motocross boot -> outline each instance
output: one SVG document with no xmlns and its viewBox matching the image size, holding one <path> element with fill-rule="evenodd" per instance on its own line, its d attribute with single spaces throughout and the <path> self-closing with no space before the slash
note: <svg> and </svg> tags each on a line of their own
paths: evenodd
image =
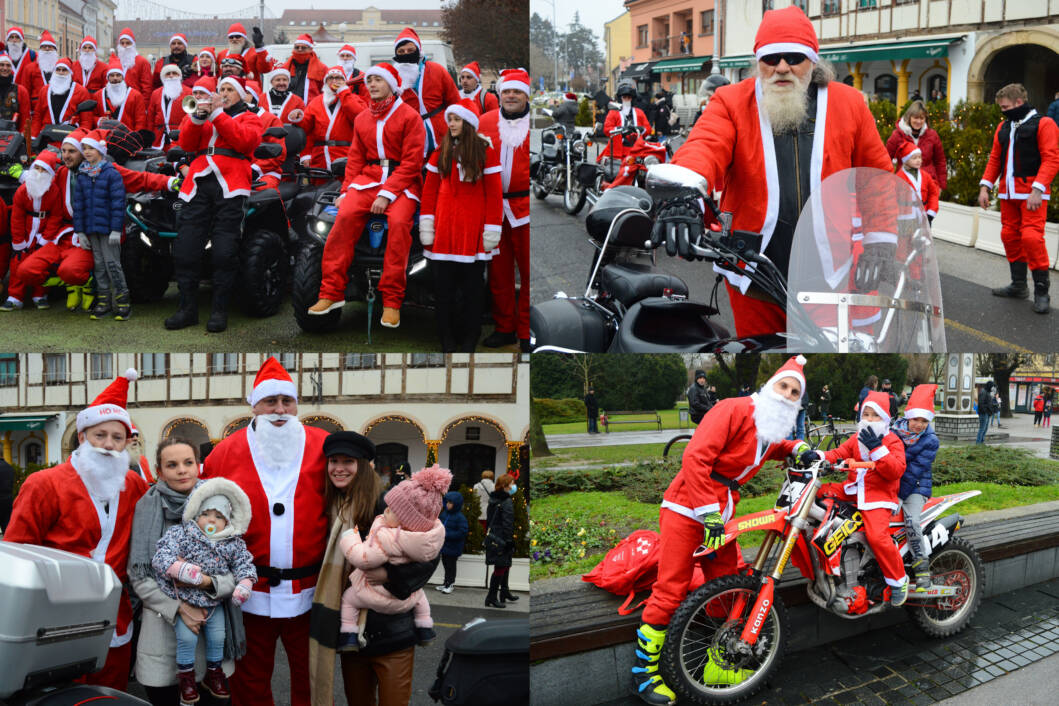
<svg viewBox="0 0 1059 706">
<path fill-rule="evenodd" d="M 118 321 L 124 321 L 128 320 L 131 314 L 131 304 L 129 292 L 125 291 L 114 295 L 114 310 L 115 312 L 114 319 Z"/>
<path fill-rule="evenodd" d="M 101 319 L 110 314 L 111 310 L 110 294 L 109 290 L 102 290 L 101 288 L 98 292 L 91 310 L 90 319 L 95 320 Z"/>
<path fill-rule="evenodd" d="M 1050 304 L 1049 287 L 1050 283 L 1048 270 L 1033 270 L 1032 277 L 1034 283 L 1033 302 L 1032 308 L 1035 313 L 1044 314 L 1048 313 L 1050 309 Z"/>
<path fill-rule="evenodd" d="M 81 309 L 86 312 L 90 311 L 95 299 L 96 284 L 94 277 L 90 277 L 87 283 L 82 287 L 80 305 Z"/>
<path fill-rule="evenodd" d="M 724 667 L 719 651 L 715 647 L 707 649 L 707 660 L 703 672 L 703 683 L 709 686 L 717 686 L 722 685 L 726 686 L 739 684 L 747 680 L 756 671 L 749 669 L 732 669 Z"/>
<path fill-rule="evenodd" d="M 660 629 L 644 622 L 637 631 L 636 665 L 632 667 L 633 683 L 641 700 L 649 704 L 667 705 L 676 703 L 676 695 L 663 681 L 659 672 L 659 660 L 666 633 L 664 627 Z"/>
<path fill-rule="evenodd" d="M 67 289 L 66 309 L 71 312 L 79 309 L 81 305 L 83 286 L 79 285 L 69 285 Z"/>
<path fill-rule="evenodd" d="M 921 557 L 916 559 L 912 566 L 916 583 L 916 591 L 924 591 L 930 588 L 932 584 L 932 577 L 929 562 L 926 558 Z"/>
<path fill-rule="evenodd" d="M 1008 285 L 1001 288 L 993 288 L 991 292 L 993 296 L 1024 299 L 1029 295 L 1029 289 L 1027 283 L 1027 274 L 1028 266 L 1026 262 L 1009 262 L 1009 268 L 1012 282 Z"/>
</svg>

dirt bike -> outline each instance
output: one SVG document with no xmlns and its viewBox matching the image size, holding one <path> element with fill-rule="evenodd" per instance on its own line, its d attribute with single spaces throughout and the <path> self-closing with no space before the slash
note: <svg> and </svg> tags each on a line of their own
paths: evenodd
<svg viewBox="0 0 1059 706">
<path fill-rule="evenodd" d="M 714 579 L 688 594 L 671 619 L 659 666 L 664 680 L 683 704 L 715 704 L 736 702 L 760 690 L 778 668 L 787 645 L 790 626 L 785 605 L 775 588 L 789 561 L 810 581 L 806 586 L 809 599 L 819 607 L 843 619 L 859 619 L 886 610 L 891 595 L 862 531 L 863 521 L 860 512 L 850 503 L 818 495 L 822 476 L 875 466 L 872 462 L 851 462 L 835 465 L 820 460 L 803 469 L 790 462 L 774 509 L 731 519 L 725 526 L 726 544 L 748 530 L 765 530 L 767 534 L 752 565 L 746 572 Z M 940 516 L 957 503 L 980 494 L 978 490 L 931 498 L 922 509 L 923 542 L 929 547 L 932 584 L 929 589 L 909 592 L 905 606 L 918 626 L 931 637 L 949 637 L 966 629 L 984 595 L 984 566 L 974 546 L 955 535 L 963 522 L 959 514 Z M 889 531 L 907 564 L 911 558 L 901 513 L 890 521 Z M 702 547 L 694 554 L 701 562 L 714 552 Z"/>
</svg>

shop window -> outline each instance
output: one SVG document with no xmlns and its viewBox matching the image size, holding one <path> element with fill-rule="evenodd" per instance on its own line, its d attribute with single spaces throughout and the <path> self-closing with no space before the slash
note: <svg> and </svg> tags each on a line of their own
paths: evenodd
<svg viewBox="0 0 1059 706">
<path fill-rule="evenodd" d="M 45 372 L 44 379 L 45 385 L 54 385 L 65 384 L 67 381 L 67 358 L 65 354 L 45 354 L 44 359 L 44 364 Z"/>
<path fill-rule="evenodd" d="M 42 445 L 36 441 L 32 441 L 25 444 L 23 448 L 24 460 L 24 465 L 27 467 L 32 464 L 39 465 L 44 465 L 43 449 Z"/>
<path fill-rule="evenodd" d="M 393 442 L 376 445 L 376 450 L 375 467 L 377 472 L 392 471 L 408 461 L 408 446 L 404 444 Z"/>
<path fill-rule="evenodd" d="M 885 99 L 896 103 L 897 78 L 894 75 L 884 74 L 876 78 L 874 84 L 875 99 Z"/>
<path fill-rule="evenodd" d="M 18 378 L 18 361 L 17 354 L 11 353 L 0 354 L 0 387 L 16 386 Z"/>
<path fill-rule="evenodd" d="M 103 379 L 109 379 L 113 377 L 113 355 L 109 353 L 94 353 L 90 355 L 90 379 L 94 380 Z"/>
<path fill-rule="evenodd" d="M 928 77 L 926 83 L 926 98 L 931 101 L 940 100 L 946 100 L 947 96 L 947 77 L 943 74 L 935 74 Z"/>
</svg>

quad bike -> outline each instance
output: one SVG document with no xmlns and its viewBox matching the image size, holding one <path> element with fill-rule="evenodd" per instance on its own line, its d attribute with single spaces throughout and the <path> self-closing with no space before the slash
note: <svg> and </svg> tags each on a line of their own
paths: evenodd
<svg viewBox="0 0 1059 706">
<path fill-rule="evenodd" d="M 745 531 L 762 530 L 768 532 L 751 567 L 745 572 L 713 579 L 689 594 L 673 615 L 661 653 L 660 670 L 665 682 L 684 704 L 716 704 L 740 701 L 761 689 L 779 666 L 788 643 L 790 626 L 786 608 L 775 588 L 789 561 L 810 581 L 806 586 L 809 599 L 820 608 L 843 619 L 859 619 L 886 610 L 891 595 L 864 535 L 861 513 L 850 503 L 818 496 L 822 477 L 856 468 L 872 469 L 875 463 L 848 461 L 838 466 L 819 460 L 804 469 L 789 461 L 775 508 L 732 519 L 725 526 L 725 542 L 733 541 Z M 948 637 L 964 630 L 977 610 L 984 594 L 984 569 L 975 547 L 956 535 L 963 521 L 959 514 L 941 515 L 957 503 L 980 494 L 978 490 L 931 498 L 924 507 L 921 518 L 924 542 L 929 552 L 932 583 L 929 589 L 909 591 L 905 606 L 916 624 L 930 637 Z M 889 532 L 908 566 L 912 561 L 901 513 L 890 521 Z M 714 552 L 702 546 L 694 555 L 702 561 Z"/>
</svg>

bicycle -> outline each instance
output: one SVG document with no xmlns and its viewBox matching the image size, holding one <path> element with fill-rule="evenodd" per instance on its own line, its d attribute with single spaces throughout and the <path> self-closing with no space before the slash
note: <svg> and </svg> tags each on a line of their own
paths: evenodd
<svg viewBox="0 0 1059 706">
<path fill-rule="evenodd" d="M 682 459 L 683 454 L 687 444 L 692 439 L 692 433 L 684 433 L 676 436 L 669 440 L 663 450 L 662 457 L 667 460 L 671 454 L 678 459 Z"/>
<path fill-rule="evenodd" d="M 843 420 L 836 420 L 829 413 L 825 422 L 818 424 L 807 429 L 805 441 L 809 443 L 813 449 L 817 449 L 829 451 L 839 447 L 848 437 L 849 433 L 840 432 L 836 429 L 835 422 Z M 821 446 L 826 438 L 826 445 Z"/>
</svg>

